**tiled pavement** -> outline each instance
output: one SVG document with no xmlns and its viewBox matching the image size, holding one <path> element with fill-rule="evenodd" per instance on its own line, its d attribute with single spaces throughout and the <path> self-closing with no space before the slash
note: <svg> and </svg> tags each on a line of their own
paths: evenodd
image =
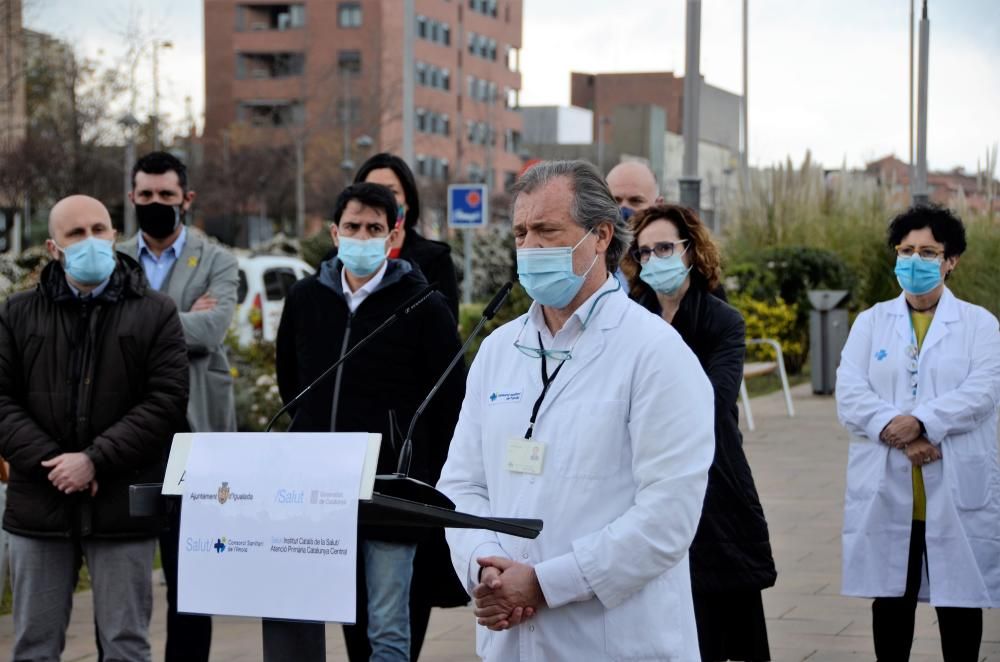
<svg viewBox="0 0 1000 662">
<path fill-rule="evenodd" d="M 746 434 L 745 445 L 771 528 L 771 538 L 779 572 L 778 584 L 764 593 L 772 655 L 775 661 L 835 662 L 873 659 L 869 601 L 839 597 L 840 569 L 840 532 L 844 473 L 847 451 L 845 435 L 836 422 L 832 398 L 813 397 L 807 384 L 794 389 L 797 418 L 787 419 L 780 393 L 753 399 L 753 408 L 758 430 Z M 448 662 L 474 659 L 472 615 L 468 609 L 435 610 L 422 660 Z M 216 618 L 212 661 L 260 660 L 260 631 L 258 621 Z M 96 660 L 92 638 L 92 615 L 89 593 L 78 593 L 64 660 Z M 933 608 L 920 604 L 912 660 L 921 662 L 941 659 Z M 986 611 L 981 659 L 1000 662 L 1000 610 Z M 157 586 L 153 628 L 155 659 L 162 659 L 165 596 L 163 587 Z M 328 660 L 346 660 L 339 626 L 328 626 Z M 10 616 L 0 617 L 0 659 L 6 659 L 11 643 L 12 622 Z"/>
</svg>

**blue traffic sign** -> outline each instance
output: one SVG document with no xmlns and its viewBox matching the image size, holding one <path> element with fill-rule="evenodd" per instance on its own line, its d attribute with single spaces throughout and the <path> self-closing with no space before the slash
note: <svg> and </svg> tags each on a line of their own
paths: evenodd
<svg viewBox="0 0 1000 662">
<path fill-rule="evenodd" d="M 448 199 L 447 214 L 449 227 L 458 228 L 472 228 L 486 226 L 488 219 L 488 188 L 486 184 L 453 184 L 448 186 Z"/>
</svg>

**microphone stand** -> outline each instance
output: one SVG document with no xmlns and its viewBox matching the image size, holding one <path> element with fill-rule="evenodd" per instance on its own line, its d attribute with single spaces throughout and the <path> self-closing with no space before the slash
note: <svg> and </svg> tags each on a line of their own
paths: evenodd
<svg viewBox="0 0 1000 662">
<path fill-rule="evenodd" d="M 417 422 L 455 366 L 462 358 L 470 344 L 478 335 L 484 325 L 493 318 L 506 299 L 513 287 L 513 283 L 508 281 L 485 307 L 481 318 L 464 343 L 413 415 L 407 433 L 406 438 L 401 448 L 396 473 L 376 475 L 375 492 L 380 495 L 412 501 L 428 506 L 455 510 L 455 504 L 449 498 L 432 486 L 409 476 L 412 458 L 413 434 Z"/>
<path fill-rule="evenodd" d="M 267 425 L 264 432 L 270 432 L 279 417 L 290 409 L 304 397 L 315 386 L 322 381 L 368 342 L 401 318 L 406 316 L 430 297 L 435 290 L 435 284 L 430 284 L 405 302 L 390 315 L 387 319 L 344 354 L 290 401 L 280 408 Z"/>
</svg>

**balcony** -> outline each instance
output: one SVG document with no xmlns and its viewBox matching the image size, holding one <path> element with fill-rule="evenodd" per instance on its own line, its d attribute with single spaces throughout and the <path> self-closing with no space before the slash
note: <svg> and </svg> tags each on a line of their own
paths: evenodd
<svg viewBox="0 0 1000 662">
<path fill-rule="evenodd" d="M 305 8 L 304 4 L 286 3 L 261 5 L 238 5 L 237 10 L 237 31 L 281 31 L 304 28 L 305 24 Z"/>
<path fill-rule="evenodd" d="M 305 53 L 287 52 L 279 53 L 238 53 L 236 63 L 236 80 L 270 80 L 297 77 L 303 75 L 305 67 Z"/>
<path fill-rule="evenodd" d="M 253 100 L 239 102 L 237 108 L 237 121 L 246 123 L 256 127 L 280 127 L 297 126 L 303 123 L 305 115 L 303 106 L 300 101 L 278 100 Z"/>
</svg>

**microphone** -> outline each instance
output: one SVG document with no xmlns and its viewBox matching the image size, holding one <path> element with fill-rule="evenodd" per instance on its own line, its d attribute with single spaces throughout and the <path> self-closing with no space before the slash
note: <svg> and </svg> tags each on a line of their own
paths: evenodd
<svg viewBox="0 0 1000 662">
<path fill-rule="evenodd" d="M 495 316 L 507 298 L 513 287 L 513 283 L 509 280 L 496 294 L 484 309 L 481 318 L 464 343 L 413 415 L 401 450 L 395 474 L 376 476 L 376 491 L 384 495 L 407 499 L 429 505 L 454 509 L 454 503 L 433 487 L 421 481 L 408 477 L 412 458 L 412 437 L 416 423 L 453 369 L 465 353 L 470 344 L 478 335 L 484 325 Z"/>
<path fill-rule="evenodd" d="M 269 432 L 282 414 L 286 412 L 302 399 L 311 389 L 321 382 L 363 346 L 401 318 L 409 314 L 428 299 L 435 291 L 436 283 L 427 286 L 402 304 L 381 324 L 358 342 L 286 404 L 282 406 L 269 422 L 264 431 Z"/>
</svg>

